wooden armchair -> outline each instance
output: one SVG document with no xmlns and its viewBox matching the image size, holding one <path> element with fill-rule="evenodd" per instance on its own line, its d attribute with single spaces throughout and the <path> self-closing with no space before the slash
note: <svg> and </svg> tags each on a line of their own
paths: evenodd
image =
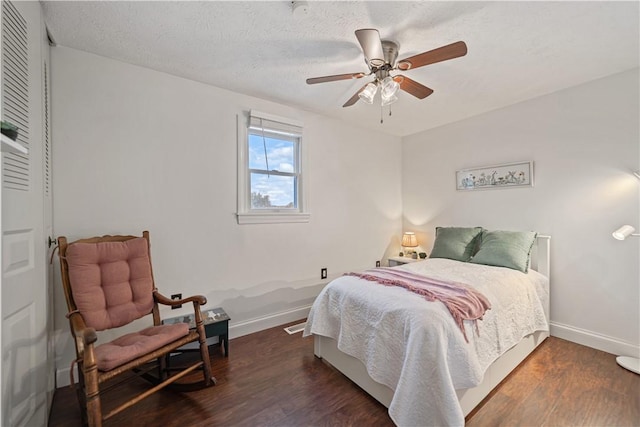
<svg viewBox="0 0 640 427">
<path fill-rule="evenodd" d="M 142 237 L 130 236 L 105 236 L 78 240 L 69 244 L 64 236 L 59 238 L 59 251 L 63 287 L 69 312 L 68 317 L 76 349 L 79 377 L 77 392 L 84 422 L 92 426 L 101 426 L 102 422 L 155 392 L 169 385 L 179 390 L 197 389 L 215 384 L 215 380 L 211 375 L 211 368 L 200 306 L 206 303 L 204 296 L 195 296 L 179 300 L 172 300 L 159 293 L 154 284 L 150 255 L 149 233 L 145 230 Z M 101 404 L 101 393 L 105 382 L 127 372 L 133 372 L 153 382 L 155 386 L 103 415 Z M 158 305 L 176 305 L 192 302 L 194 307 L 196 328 L 190 331 L 187 323 L 162 325 Z M 180 372 L 171 374 L 167 368 L 166 357 L 184 344 L 199 341 L 200 359 L 183 368 Z M 141 331 L 124 335 L 110 342 L 98 345 L 96 331 L 121 327 L 148 315 L 152 315 L 153 325 Z M 202 380 L 189 383 L 175 382 L 201 367 L 204 374 Z"/>
</svg>

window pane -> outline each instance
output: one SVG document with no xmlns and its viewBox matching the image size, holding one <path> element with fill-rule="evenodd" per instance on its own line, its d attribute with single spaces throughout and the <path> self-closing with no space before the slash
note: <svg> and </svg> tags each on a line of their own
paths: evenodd
<svg viewBox="0 0 640 427">
<path fill-rule="evenodd" d="M 286 208 L 293 209 L 297 208 L 296 177 L 292 176 L 282 176 L 270 175 L 259 173 L 251 173 L 250 179 L 251 199 L 251 209 L 281 209 Z"/>
<path fill-rule="evenodd" d="M 261 134 L 249 134 L 249 169 L 274 170 L 285 172 L 296 172 L 296 151 L 295 142 L 265 136 L 267 158 L 268 162 L 268 169 L 265 159 L 265 145 Z"/>
</svg>

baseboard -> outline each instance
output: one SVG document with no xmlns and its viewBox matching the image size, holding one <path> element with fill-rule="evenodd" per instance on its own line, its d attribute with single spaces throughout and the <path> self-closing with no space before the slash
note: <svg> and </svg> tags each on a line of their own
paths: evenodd
<svg viewBox="0 0 640 427">
<path fill-rule="evenodd" d="M 67 366 L 66 368 L 58 369 L 56 371 L 56 388 L 60 388 L 68 386 L 71 384 L 70 378 L 70 374 L 71 368 Z M 77 379 L 78 381 L 78 376 L 77 365 L 74 364 L 74 378 L 77 383 Z"/>
<path fill-rule="evenodd" d="M 308 305 L 289 310 L 233 324 L 229 325 L 229 339 L 232 339 L 288 323 L 297 321 L 302 319 L 306 319 L 312 306 Z M 59 369 L 56 370 L 56 389 L 70 385 L 70 367 Z M 74 377 L 77 382 L 77 369 L 74 365 Z M 209 344 L 217 342 L 217 336 L 210 339 L 215 340 Z"/>
<path fill-rule="evenodd" d="M 234 324 L 230 324 L 229 329 L 229 338 L 232 339 L 267 329 L 303 319 L 306 319 L 312 306 L 308 305 L 289 310 L 260 317 L 241 322 Z"/>
<path fill-rule="evenodd" d="M 640 346 L 611 337 L 575 327 L 554 322 L 551 322 L 550 327 L 551 335 L 560 338 L 593 348 L 599 350 L 616 355 L 620 355 L 636 357 L 640 356 Z"/>
</svg>

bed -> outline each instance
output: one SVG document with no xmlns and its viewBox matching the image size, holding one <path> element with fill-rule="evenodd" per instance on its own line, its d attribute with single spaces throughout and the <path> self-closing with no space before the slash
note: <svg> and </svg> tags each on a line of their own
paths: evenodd
<svg viewBox="0 0 640 427">
<path fill-rule="evenodd" d="M 430 277 L 446 278 L 470 285 L 485 294 L 492 306 L 477 323 L 465 320 L 462 334 L 444 304 L 425 302 L 423 297 L 399 287 L 381 285 L 359 277 L 344 275 L 326 286 L 315 301 L 308 318 L 303 336 L 314 335 L 314 354 L 337 369 L 388 408 L 391 419 L 399 426 L 432 425 L 464 425 L 464 418 L 519 364 L 549 335 L 550 236 L 534 235 L 528 256 L 526 273 L 507 268 L 443 258 L 433 258 L 392 268 Z"/>
</svg>

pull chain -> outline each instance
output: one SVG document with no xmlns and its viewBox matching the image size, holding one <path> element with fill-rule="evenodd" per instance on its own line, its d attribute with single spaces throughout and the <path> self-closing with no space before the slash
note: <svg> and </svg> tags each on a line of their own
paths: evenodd
<svg viewBox="0 0 640 427">
<path fill-rule="evenodd" d="M 383 107 L 381 104 L 381 110 L 380 123 L 383 124 Z M 391 110 L 391 106 L 389 106 L 389 116 L 393 115 L 392 114 Z"/>
</svg>

